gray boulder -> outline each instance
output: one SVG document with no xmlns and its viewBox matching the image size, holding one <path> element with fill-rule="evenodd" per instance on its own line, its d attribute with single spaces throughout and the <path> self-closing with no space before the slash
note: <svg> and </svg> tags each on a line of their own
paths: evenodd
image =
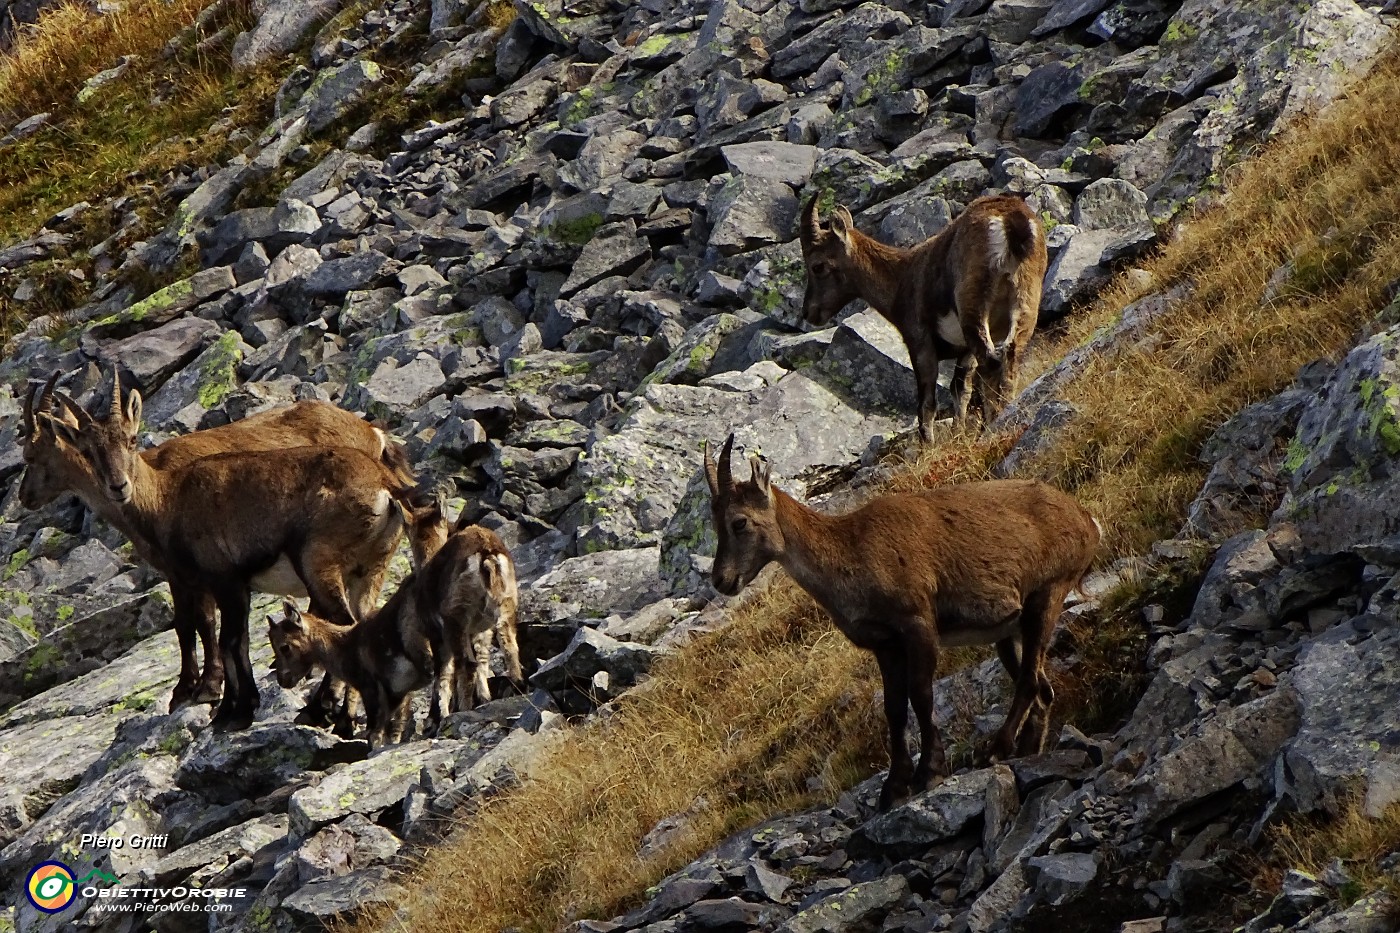
<svg viewBox="0 0 1400 933">
<path fill-rule="evenodd" d="M 340 9 L 345 0 L 255 0 L 252 11 L 259 19 L 252 29 L 238 36 L 233 48 L 233 61 L 236 68 L 247 69 L 283 55 L 293 50 L 315 25 L 328 19 Z"/>
</svg>

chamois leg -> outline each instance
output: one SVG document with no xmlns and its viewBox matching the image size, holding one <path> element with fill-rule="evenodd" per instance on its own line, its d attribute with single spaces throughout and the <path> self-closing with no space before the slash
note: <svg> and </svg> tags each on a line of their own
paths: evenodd
<svg viewBox="0 0 1400 933">
<path fill-rule="evenodd" d="M 993 739 L 990 751 L 994 759 L 1009 758 L 1019 746 L 1017 740 L 1034 704 L 1041 699 L 1044 655 L 1070 585 L 1056 582 L 1046 585 L 1028 595 L 1021 612 L 1021 662 L 1015 687 L 1015 693 L 1006 721 Z M 1040 713 L 1048 720 L 1049 708 Z"/>
<path fill-rule="evenodd" d="M 906 649 L 902 642 L 887 643 L 874 651 L 881 672 L 885 711 L 889 732 L 891 763 L 889 773 L 880 795 L 878 808 L 882 813 L 908 797 L 913 767 L 905 741 L 909 695 Z"/>
<path fill-rule="evenodd" d="M 402 743 L 411 712 L 410 693 L 397 697 L 391 697 L 392 712 L 389 719 L 387 742 L 393 744 Z"/>
<path fill-rule="evenodd" d="M 352 575 L 346 580 L 349 602 L 355 613 L 356 618 L 363 619 L 373 614 L 376 608 L 382 588 L 386 569 L 385 565 L 366 570 L 362 569 Z"/>
<path fill-rule="evenodd" d="M 435 731 L 440 728 L 441 722 L 449 713 L 458 711 L 454 687 L 457 664 L 452 651 L 442 651 L 435 658 L 435 672 L 433 688 L 432 706 L 429 716 Z"/>
<path fill-rule="evenodd" d="M 927 790 L 933 777 L 943 777 L 949 773 L 943 741 L 933 716 L 933 682 L 937 667 L 938 653 L 937 641 L 931 624 L 916 619 L 914 635 L 908 639 L 908 682 L 910 698 L 920 732 L 920 759 L 914 771 L 911 791 L 916 794 Z"/>
<path fill-rule="evenodd" d="M 978 362 L 970 352 L 964 352 L 956 362 L 951 385 L 953 400 L 953 415 L 958 424 L 966 424 Z"/>
<path fill-rule="evenodd" d="M 1039 754 L 1043 749 L 1049 724 L 1049 709 L 1053 703 L 1054 693 L 1048 677 L 1042 667 L 1037 688 L 1037 698 L 1017 738 L 1016 755 L 1021 756 Z M 1013 684 L 1018 682 L 1020 668 L 1019 641 L 1017 635 L 996 642 L 998 655 Z"/>
<path fill-rule="evenodd" d="M 932 441 L 932 426 L 937 414 L 937 383 L 939 367 L 938 353 L 932 345 L 922 344 L 910 355 L 916 380 L 918 429 L 921 442 L 926 444 Z"/>
<path fill-rule="evenodd" d="M 197 622 L 199 638 L 203 646 L 204 658 L 203 670 L 192 699 L 193 703 L 217 703 L 222 695 L 224 684 L 224 670 L 219 646 L 216 616 L 217 606 L 212 595 L 206 592 L 199 596 Z"/>
<path fill-rule="evenodd" d="M 196 660 L 196 640 L 202 638 L 205 652 L 204 672 L 206 677 L 212 672 L 219 678 L 218 687 L 222 688 L 222 666 L 216 662 L 218 654 L 212 610 L 205 619 L 201 614 L 205 612 L 205 594 L 173 584 L 171 590 L 175 628 L 179 644 L 181 663 L 180 674 L 172 694 L 169 708 L 171 712 L 196 701 L 202 685 L 200 669 Z"/>
<path fill-rule="evenodd" d="M 376 683 L 373 688 L 363 692 L 361 698 L 365 708 L 367 724 L 367 739 L 372 749 L 382 747 L 385 743 L 391 711 L 388 707 L 388 699 L 380 686 Z"/>
<path fill-rule="evenodd" d="M 517 614 L 513 611 L 501 613 L 495 624 L 495 635 L 504 655 L 508 677 L 518 691 L 525 692 L 525 681 L 523 676 L 517 639 Z"/>
<path fill-rule="evenodd" d="M 249 628 L 250 592 L 245 584 L 239 582 L 227 585 L 215 594 L 220 616 L 219 641 L 225 675 L 225 685 L 222 700 L 210 725 L 217 730 L 233 730 L 249 728 L 259 704 L 259 695 L 249 655 Z"/>
<path fill-rule="evenodd" d="M 490 667 L 490 649 L 493 637 L 493 629 L 488 627 L 471 635 L 471 647 L 474 659 L 474 686 L 475 706 L 489 702 L 491 698 L 489 685 Z"/>
<path fill-rule="evenodd" d="M 422 634 L 414 635 L 405 632 L 404 646 L 407 659 L 418 671 L 431 674 L 433 686 L 436 687 L 441 665 L 439 659 L 446 653 L 432 644 L 428 637 Z M 429 718 L 429 727 L 435 732 L 445 712 L 439 702 L 437 690 L 433 689 Z M 395 712 L 394 717 L 398 715 L 399 702 L 391 697 Z"/>
<path fill-rule="evenodd" d="M 1018 756 L 1036 755 L 1044 751 L 1050 720 L 1050 710 L 1054 701 L 1054 693 L 1052 685 L 1042 662 L 1037 680 L 1037 701 L 1018 738 L 1017 749 Z"/>
</svg>

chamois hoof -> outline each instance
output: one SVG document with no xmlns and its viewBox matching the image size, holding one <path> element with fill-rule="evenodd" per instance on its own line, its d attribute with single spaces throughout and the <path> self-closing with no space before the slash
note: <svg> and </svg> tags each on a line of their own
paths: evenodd
<svg viewBox="0 0 1400 933">
<path fill-rule="evenodd" d="M 189 701 L 193 704 L 217 704 L 221 701 L 223 692 L 221 683 L 215 684 L 200 684 Z"/>
<path fill-rule="evenodd" d="M 210 728 L 217 732 L 226 732 L 246 730 L 252 726 L 254 715 L 253 711 L 240 711 L 221 707 L 211 721 Z"/>
<path fill-rule="evenodd" d="M 168 707 L 168 712 L 174 713 L 183 708 L 190 705 L 194 702 L 194 693 L 193 688 L 187 688 L 177 685 L 171 696 Z"/>
<path fill-rule="evenodd" d="M 887 780 L 882 789 L 877 806 L 877 812 L 883 813 L 904 802 L 911 796 L 908 786 L 901 783 L 895 784 Z"/>
</svg>

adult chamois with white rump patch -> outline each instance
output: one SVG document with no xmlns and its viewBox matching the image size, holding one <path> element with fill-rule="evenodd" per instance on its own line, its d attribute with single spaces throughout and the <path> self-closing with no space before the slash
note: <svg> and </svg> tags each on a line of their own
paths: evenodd
<svg viewBox="0 0 1400 933">
<path fill-rule="evenodd" d="M 135 443 L 141 414 L 141 395 L 133 390 L 123 402 L 119 385 L 108 417 L 99 421 L 75 405 L 71 411 L 79 425 L 51 420 L 56 435 L 83 455 L 98 484 L 118 507 L 125 527 L 136 537 L 159 549 L 158 567 L 175 588 L 189 592 L 195 606 L 212 597 L 220 614 L 219 642 L 225 688 L 212 724 L 219 728 L 247 728 L 260 702 L 249 659 L 248 618 L 252 590 L 307 594 L 319 613 L 345 627 L 359 620 L 348 593 L 351 580 L 376 578 L 392 555 L 412 513 L 417 488 L 408 470 L 396 470 L 358 450 L 345 447 L 301 447 L 211 455 L 174 468 L 158 469 L 140 456 Z"/>
<path fill-rule="evenodd" d="M 940 359 L 956 358 L 952 385 L 955 417 L 965 422 L 975 379 L 983 421 L 989 424 L 1012 396 L 1019 367 L 1036 325 L 1047 262 L 1045 237 L 1039 219 L 1019 197 L 1003 195 L 977 198 L 940 233 L 911 249 L 884 244 L 858 231 L 847 208 L 836 206 L 827 227 L 820 220 L 817 194 L 802 209 L 801 242 L 807 274 L 803 313 L 808 324 L 824 327 L 843 306 L 860 297 L 895 326 L 908 348 L 917 386 L 920 439 L 928 443 L 936 409 L 936 387 Z"/>
<path fill-rule="evenodd" d="M 514 565 L 507 548 L 494 532 L 479 526 L 464 527 L 461 519 L 441 550 L 406 580 L 380 610 L 349 630 L 335 626 L 287 600 L 281 620 L 268 616 L 270 642 L 273 646 L 279 683 L 288 688 L 302 680 L 316 663 L 357 690 L 364 703 L 371 744 L 377 746 L 402 739 L 411 691 L 434 684 L 429 722 L 435 730 L 446 712 L 471 708 L 474 700 L 489 702 L 489 653 L 493 634 L 501 645 L 511 681 L 520 688 L 523 684 L 516 638 L 518 594 Z"/>
<path fill-rule="evenodd" d="M 940 647 L 993 643 L 1016 688 L 1006 721 L 989 744 L 992 758 L 1038 753 L 1043 748 L 1054 692 L 1044 669 L 1044 656 L 1067 594 L 1086 575 L 1100 541 L 1099 525 L 1072 497 L 1038 481 L 1008 480 L 963 484 L 913 493 L 880 496 L 845 515 L 825 515 L 802 504 L 770 483 L 770 470 L 753 457 L 750 480 L 735 483 L 730 466 L 734 437 L 728 436 L 718 464 L 706 449 L 705 467 L 718 543 L 711 579 L 720 593 L 735 595 L 773 560 L 815 599 L 852 643 L 875 654 L 882 678 L 892 764 L 879 801 L 882 811 L 948 772 L 941 736 L 933 720 L 933 685 Z M 920 732 L 921 755 L 916 769 L 905 746 L 906 704 L 912 701 Z"/>
<path fill-rule="evenodd" d="M 156 447 L 140 451 L 139 457 L 156 470 L 172 470 L 212 455 L 238 451 L 258 451 L 307 446 L 337 446 L 355 448 L 400 473 L 408 468 L 400 447 L 383 431 L 352 413 L 325 402 L 305 401 L 253 415 L 230 424 L 171 438 Z M 66 393 L 55 388 L 61 374 L 55 371 L 38 391 L 25 393 L 23 408 L 23 456 L 26 467 L 18 494 L 24 507 L 37 510 L 67 492 L 74 492 L 88 507 L 131 540 L 136 554 L 166 576 L 159 542 L 146 540 L 126 518 L 120 506 L 103 488 L 83 453 L 59 436 L 55 423 L 60 421 L 76 431 L 91 416 Z M 224 670 L 217 644 L 214 599 L 209 592 L 193 592 L 171 578 L 174 623 L 181 649 L 181 672 L 171 697 L 171 710 L 189 703 L 216 702 L 223 692 Z M 415 499 L 411 543 L 418 564 L 446 538 L 446 522 L 435 499 L 422 493 Z M 351 602 L 360 616 L 367 615 L 377 604 L 388 560 L 347 581 Z M 111 375 L 111 398 L 119 399 L 119 374 L 114 366 Z M 196 638 L 205 647 L 202 672 L 196 656 Z M 119 403 L 110 408 L 107 418 L 119 415 Z M 291 593 L 304 592 L 294 578 Z"/>
</svg>

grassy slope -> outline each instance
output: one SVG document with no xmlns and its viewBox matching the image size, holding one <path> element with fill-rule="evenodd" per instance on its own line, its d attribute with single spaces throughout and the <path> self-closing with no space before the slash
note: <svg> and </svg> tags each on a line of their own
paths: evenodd
<svg viewBox="0 0 1400 933">
<path fill-rule="evenodd" d="M 450 845 L 430 854 L 412 880 L 413 893 L 394 928 L 450 931 L 549 930 L 576 916 L 607 916 L 637 901 L 647 886 L 718 842 L 729 831 L 786 810 L 826 800 L 882 765 L 884 725 L 873 701 L 874 665 L 842 640 L 792 584 L 784 579 L 737 614 L 736 623 L 660 664 L 646 688 L 620 702 L 613 716 L 571 734 L 532 784 L 491 800 L 462 822 Z M 1234 174 L 1229 200 L 1186 224 L 1172 244 L 1147 265 L 1153 288 L 1122 278 L 1078 320 L 1066 342 L 1042 350 L 1043 362 L 1117 318 L 1125 304 L 1153 289 L 1191 282 L 1194 293 L 1157 324 L 1154 349 L 1090 365 L 1066 396 L 1082 413 L 1028 472 L 1075 492 L 1109 527 L 1107 555 L 1132 554 L 1176 532 L 1205 471 L 1194 457 L 1203 439 L 1233 412 L 1284 387 L 1304 362 L 1345 351 L 1371 324 L 1400 268 L 1400 135 L 1393 118 L 1394 100 L 1400 100 L 1400 56 L 1390 55 L 1325 116 L 1288 133 Z M 1070 633 L 1093 658 L 1058 688 L 1065 717 L 1083 725 L 1120 706 L 1103 695 L 1124 688 L 1122 676 L 1101 685 L 1097 677 L 1141 648 L 1141 634 L 1122 610 L 1096 629 Z M 955 439 L 907 471 L 897 484 L 905 487 L 979 477 L 1006 441 Z M 635 855 L 639 840 L 659 819 L 688 809 L 703 798 L 706 806 L 667 851 L 643 863 Z M 1271 302 L 1260 302 L 1271 274 L 1290 259 L 1298 272 Z M 376 931 L 388 918 L 375 915 L 356 928 Z M 1115 597 L 1120 609 L 1135 598 L 1130 590 Z"/>
<path fill-rule="evenodd" d="M 143 220 L 123 233 L 122 247 L 160 228 L 175 205 L 162 198 L 163 182 L 174 172 L 228 159 L 242 147 L 229 136 L 240 127 L 256 133 L 270 116 L 278 69 L 270 67 L 234 75 L 229 58 L 232 32 L 248 22 L 247 2 L 230 0 L 198 27 L 194 21 L 208 0 L 136 0 L 119 13 L 96 17 L 79 2 L 66 3 L 48 12 L 24 34 L 12 54 L 0 59 L 0 125 L 9 126 L 35 113 L 51 112 L 50 123 L 34 134 L 0 151 L 0 244 L 30 237 L 52 214 L 82 200 L 97 205 L 109 198 L 129 197 L 125 207 Z M 10 336 L 38 313 L 61 313 L 82 303 L 93 283 L 94 267 L 85 250 L 110 235 L 121 218 L 99 208 L 81 216 L 68 253 L 0 276 L 0 336 Z M 128 72 L 80 102 L 77 97 L 86 79 L 115 64 L 124 56 L 133 56 Z M 23 305 L 8 299 L 20 279 L 35 279 L 40 297 Z M 233 27 L 221 41 L 200 45 L 224 27 Z M 167 58 L 163 49 L 178 34 L 178 53 Z"/>
</svg>

